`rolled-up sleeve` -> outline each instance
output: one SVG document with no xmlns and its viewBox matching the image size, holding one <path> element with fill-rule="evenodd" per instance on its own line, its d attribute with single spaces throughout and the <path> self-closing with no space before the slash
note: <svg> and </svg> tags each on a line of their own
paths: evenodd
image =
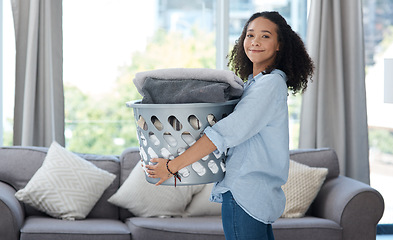
<svg viewBox="0 0 393 240">
<path fill-rule="evenodd" d="M 225 143 L 225 139 L 216 131 L 211 128 L 213 127 L 207 127 L 204 131 L 204 132 L 206 135 L 212 142 L 216 147 L 217 149 L 213 153 L 219 156 L 226 151 L 227 147 L 227 144 Z"/>
</svg>

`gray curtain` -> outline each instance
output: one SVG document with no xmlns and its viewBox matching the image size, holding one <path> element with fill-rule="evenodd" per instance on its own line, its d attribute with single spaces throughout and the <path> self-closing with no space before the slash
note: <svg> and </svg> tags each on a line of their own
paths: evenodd
<svg viewBox="0 0 393 240">
<path fill-rule="evenodd" d="M 15 25 L 16 47 L 16 71 L 15 94 L 14 125 L 14 145 L 33 146 L 44 146 L 48 147 L 54 140 L 64 146 L 64 99 L 62 73 L 63 56 L 62 49 L 62 0 L 11 0 Z"/>
<path fill-rule="evenodd" d="M 362 16 L 362 8 L 361 1 L 321 0 L 312 0 L 308 24 L 307 48 L 315 63 L 316 69 L 313 83 L 311 83 L 303 96 L 302 103 L 299 148 L 312 148 L 329 147 L 335 149 L 338 154 L 341 174 L 369 184 L 369 154 L 367 116 L 366 107 L 365 78 L 364 50 Z"/>
</svg>

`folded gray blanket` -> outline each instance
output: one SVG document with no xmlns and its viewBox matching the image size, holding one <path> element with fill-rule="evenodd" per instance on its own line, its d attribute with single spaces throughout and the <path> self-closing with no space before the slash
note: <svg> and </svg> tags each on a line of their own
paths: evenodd
<svg viewBox="0 0 393 240">
<path fill-rule="evenodd" d="M 231 71 L 223 70 L 196 68 L 171 68 L 169 69 L 162 69 L 137 73 L 133 81 L 139 93 L 143 96 L 142 103 L 166 104 L 187 103 L 201 103 L 206 102 L 210 103 L 219 102 L 224 102 L 233 99 L 240 98 L 243 92 L 243 81 Z"/>
</svg>

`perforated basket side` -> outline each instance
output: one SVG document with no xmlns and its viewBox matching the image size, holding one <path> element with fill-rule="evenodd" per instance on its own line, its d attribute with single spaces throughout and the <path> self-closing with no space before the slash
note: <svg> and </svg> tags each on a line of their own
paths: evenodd
<svg viewBox="0 0 393 240">
<path fill-rule="evenodd" d="M 183 152 L 195 142 L 201 135 L 207 126 L 211 126 L 217 121 L 231 113 L 237 101 L 229 101 L 225 103 L 169 104 L 142 104 L 139 102 L 131 102 L 126 105 L 134 109 L 134 116 L 136 123 L 141 155 L 144 164 L 151 164 L 150 158 L 160 157 L 168 159 L 173 159 Z M 216 156 L 212 153 L 193 164 L 179 171 L 182 178 L 181 182 L 176 185 L 185 185 L 204 184 L 221 180 L 224 176 L 225 171 L 224 156 Z M 171 178 L 163 183 L 165 185 L 173 185 L 175 181 Z M 155 183 L 159 180 L 146 176 L 147 181 L 151 183 Z"/>
</svg>

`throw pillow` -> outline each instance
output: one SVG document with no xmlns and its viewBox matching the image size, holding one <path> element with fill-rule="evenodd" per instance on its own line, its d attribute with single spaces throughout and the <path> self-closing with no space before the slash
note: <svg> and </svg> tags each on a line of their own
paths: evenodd
<svg viewBox="0 0 393 240">
<path fill-rule="evenodd" d="M 24 188 L 17 191 L 15 195 L 17 199 L 24 202 L 53 217 L 69 220 L 84 219 L 94 206 L 106 188 L 112 183 L 116 176 L 95 166 L 94 164 L 78 156 L 67 150 L 54 141 L 50 147 L 44 160 L 42 165 L 33 176 Z"/>
<path fill-rule="evenodd" d="M 281 217 L 286 218 L 292 218 L 303 217 L 313 201 L 317 195 L 325 179 L 328 172 L 328 168 L 320 168 L 310 167 L 292 160 L 290 160 L 290 164 L 289 171 L 288 180 L 286 184 L 282 186 L 284 192 L 286 197 L 286 204 L 284 212 Z"/>
<path fill-rule="evenodd" d="M 115 205 L 127 209 L 136 216 L 143 217 L 163 217 L 182 216 L 193 195 L 201 190 L 203 186 L 198 185 L 190 186 L 166 186 L 162 185 L 156 186 L 148 182 L 145 177 L 145 173 L 141 165 L 142 164 L 137 164 L 128 177 L 115 194 L 108 199 L 109 202 Z"/>
<path fill-rule="evenodd" d="M 204 185 L 203 189 L 199 192 L 200 193 L 195 194 L 190 203 L 187 207 L 185 212 L 184 217 L 205 216 L 221 216 L 221 204 L 214 202 L 209 201 L 212 189 L 215 184 L 211 182 L 211 184 Z"/>
</svg>

